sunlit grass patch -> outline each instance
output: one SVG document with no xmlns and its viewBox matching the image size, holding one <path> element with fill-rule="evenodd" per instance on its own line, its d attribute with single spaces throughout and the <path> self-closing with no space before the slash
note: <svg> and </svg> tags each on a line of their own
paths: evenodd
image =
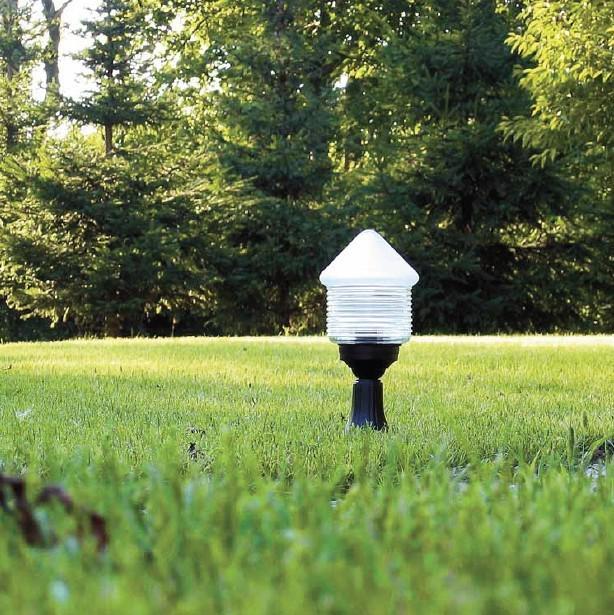
<svg viewBox="0 0 614 615">
<path fill-rule="evenodd" d="M 0 346 L 0 472 L 25 476 L 32 494 L 45 483 L 62 482 L 78 502 L 105 515 L 111 539 L 107 552 L 101 556 L 86 538 L 76 542 L 60 511 L 42 511 L 59 534 L 53 549 L 26 546 L 11 514 L 0 512 L 0 612 L 220 612 L 394 612 L 610 612 L 614 599 L 610 573 L 614 559 L 614 485 L 605 465 L 614 433 L 613 340 L 528 344 L 526 337 L 480 343 L 474 339 L 411 341 L 385 376 L 389 433 L 362 431 L 344 435 L 352 376 L 338 360 L 336 347 L 322 339 L 204 339 L 84 341 Z"/>
</svg>

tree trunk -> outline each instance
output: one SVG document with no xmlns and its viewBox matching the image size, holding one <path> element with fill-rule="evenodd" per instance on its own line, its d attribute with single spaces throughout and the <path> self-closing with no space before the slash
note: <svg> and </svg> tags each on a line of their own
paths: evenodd
<svg viewBox="0 0 614 615">
<path fill-rule="evenodd" d="M 105 318 L 104 329 L 104 336 L 107 337 L 117 338 L 122 336 L 122 328 L 123 320 L 119 314 L 110 314 Z"/>
<path fill-rule="evenodd" d="M 47 32 L 49 40 L 46 50 L 44 62 L 46 81 L 45 101 L 47 101 L 59 91 L 59 49 L 61 37 L 61 16 L 64 9 L 70 2 L 65 3 L 58 11 L 55 6 L 54 0 L 41 0 L 43 13 L 46 23 Z"/>
<path fill-rule="evenodd" d="M 104 127 L 105 149 L 105 153 L 108 157 L 110 155 L 113 149 L 113 124 L 106 124 Z"/>
<path fill-rule="evenodd" d="M 0 12 L 3 35 L 8 43 L 6 50 L 4 59 L 6 63 L 5 75 L 9 83 L 14 80 L 21 67 L 23 45 L 16 31 L 19 27 L 19 21 L 18 0 L 4 0 L 0 5 Z M 18 126 L 13 122 L 10 117 L 5 121 L 6 139 L 6 146 L 7 150 L 11 149 L 17 144 L 18 138 Z"/>
<path fill-rule="evenodd" d="M 113 149 L 113 133 L 114 125 L 110 123 L 105 123 L 104 126 L 105 153 L 107 157 L 112 153 Z M 109 84 L 113 82 L 113 66 L 115 59 L 115 58 L 107 65 L 106 70 L 106 77 Z M 111 42 L 111 38 L 112 37 L 108 36 L 108 41 L 110 45 Z"/>
</svg>

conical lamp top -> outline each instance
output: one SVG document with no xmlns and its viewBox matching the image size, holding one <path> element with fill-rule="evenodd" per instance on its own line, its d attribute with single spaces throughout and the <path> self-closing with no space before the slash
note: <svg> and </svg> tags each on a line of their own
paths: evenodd
<svg viewBox="0 0 614 615">
<path fill-rule="evenodd" d="M 347 246 L 320 275 L 320 281 L 327 287 L 350 286 L 393 286 L 410 288 L 418 282 L 419 278 L 417 273 L 390 245 L 384 238 L 375 231 L 370 229 L 362 232 L 350 242 Z"/>
</svg>

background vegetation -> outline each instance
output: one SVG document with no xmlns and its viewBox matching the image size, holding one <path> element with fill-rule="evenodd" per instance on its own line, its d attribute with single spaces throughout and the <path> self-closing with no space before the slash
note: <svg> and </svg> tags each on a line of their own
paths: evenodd
<svg viewBox="0 0 614 615">
<path fill-rule="evenodd" d="M 62 11 L 71 4 L 50 0 L 0 0 L 0 338 L 189 333 L 230 334 L 321 331 L 324 297 L 316 276 L 336 252 L 361 228 L 376 227 L 422 273 L 415 303 L 417 328 L 423 332 L 550 331 L 605 331 L 614 328 L 612 298 L 614 34 L 614 5 L 608 1 L 409 0 L 104 0 L 81 29 L 90 44 L 81 57 L 92 87 L 84 95 L 70 98 L 70 83 L 59 89 Z M 44 94 L 32 96 L 33 71 L 45 68 Z"/>
</svg>

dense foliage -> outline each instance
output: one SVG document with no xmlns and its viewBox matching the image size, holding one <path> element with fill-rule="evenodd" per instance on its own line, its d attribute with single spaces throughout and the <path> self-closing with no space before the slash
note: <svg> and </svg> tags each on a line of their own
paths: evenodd
<svg viewBox="0 0 614 615">
<path fill-rule="evenodd" d="M 416 293 L 417 328 L 422 331 L 599 331 L 612 329 L 612 92 L 612 4 L 605 1 L 517 2 L 441 0 L 376 2 L 371 0 L 210 0 L 102 0 L 80 31 L 91 42 L 81 57 L 92 87 L 82 95 L 58 95 L 58 52 L 64 6 L 48 1 L 0 0 L 0 339 L 47 335 L 80 334 L 122 335 L 181 332 L 246 333 L 321 331 L 323 323 L 323 294 L 316 277 L 333 255 L 361 228 L 376 227 L 422 274 Z M 44 101 L 32 98 L 33 72 L 42 64 L 47 75 Z"/>
<path fill-rule="evenodd" d="M 614 327 L 614 308 L 612 286 L 614 274 L 614 127 L 612 108 L 614 97 L 614 3 L 604 0 L 586 2 L 564 0 L 555 2 L 531 2 L 521 15 L 523 29 L 511 34 L 508 41 L 514 51 L 533 62 L 521 72 L 520 86 L 531 95 L 531 116 L 513 116 L 502 121 L 503 131 L 516 141 L 538 150 L 533 159 L 544 166 L 546 160 L 564 159 L 567 173 L 589 192 L 589 206 L 584 208 L 581 226 L 583 244 L 590 255 L 591 271 L 585 282 L 595 303 L 603 308 L 594 314 L 597 323 L 610 330 Z"/>
</svg>

